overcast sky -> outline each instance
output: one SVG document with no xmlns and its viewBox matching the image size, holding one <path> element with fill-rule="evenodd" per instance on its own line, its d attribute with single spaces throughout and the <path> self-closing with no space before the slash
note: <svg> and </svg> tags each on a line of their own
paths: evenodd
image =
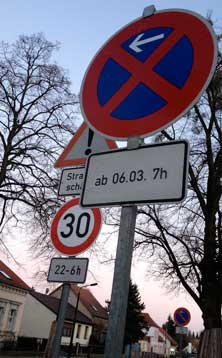
<svg viewBox="0 0 222 358">
<path fill-rule="evenodd" d="M 114 0 L 110 1 L 98 0 L 52 0 L 28 0 L 15 0 L 13 1 L 1 1 L 0 40 L 12 43 L 17 39 L 20 34 L 30 34 L 43 32 L 47 40 L 60 42 L 60 51 L 55 54 L 54 59 L 57 63 L 67 69 L 71 78 L 73 91 L 79 93 L 81 82 L 87 67 L 92 58 L 107 39 L 123 26 L 142 15 L 144 7 L 154 4 L 157 10 L 172 8 L 182 8 L 195 11 L 205 16 L 210 11 L 212 11 L 217 30 L 221 32 L 222 24 L 222 0 L 204 0 L 170 1 L 166 0 L 149 2 L 142 0 Z M 134 262 L 132 273 L 133 279 L 139 286 L 143 301 L 145 302 L 147 310 L 160 325 L 167 319 L 168 312 L 172 314 L 178 306 L 184 306 L 190 309 L 192 318 L 189 328 L 199 331 L 202 327 L 199 308 L 187 296 L 181 295 L 177 297 L 173 294 L 167 296 L 160 283 L 156 283 L 146 279 L 146 265 L 138 261 Z M 112 273 L 112 265 L 98 270 L 98 264 L 93 264 L 91 269 L 95 274 L 100 286 L 92 288 L 102 303 L 110 296 Z M 35 284 L 31 276 L 32 270 L 25 268 L 31 265 L 27 260 L 25 254 L 18 253 L 18 247 L 25 247 L 22 243 L 22 236 L 18 244 L 18 238 L 10 244 L 17 258 L 26 264 L 18 272 L 30 284 Z M 12 265 L 11 261 L 6 261 L 7 265 Z M 88 281 L 93 278 L 89 274 Z M 12 267 L 17 270 L 16 265 Z"/>
</svg>

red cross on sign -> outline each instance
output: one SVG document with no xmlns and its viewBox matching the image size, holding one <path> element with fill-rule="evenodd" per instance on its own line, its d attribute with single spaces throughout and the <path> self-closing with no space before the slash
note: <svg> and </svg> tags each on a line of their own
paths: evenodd
<svg viewBox="0 0 222 358">
<path fill-rule="evenodd" d="M 139 19 L 126 26 L 113 36 L 101 49 L 90 64 L 83 81 L 81 91 L 81 107 L 84 118 L 92 129 L 107 137 L 115 139 L 125 139 L 131 136 L 147 136 L 168 126 L 181 117 L 195 103 L 209 83 L 215 69 L 217 56 L 217 48 L 216 39 L 211 26 L 204 18 L 192 12 L 181 10 L 167 10 L 158 12 L 151 16 Z"/>
</svg>

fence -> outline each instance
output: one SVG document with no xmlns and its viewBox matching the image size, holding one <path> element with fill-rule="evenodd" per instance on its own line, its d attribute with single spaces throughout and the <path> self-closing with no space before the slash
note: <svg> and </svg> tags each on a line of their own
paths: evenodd
<svg viewBox="0 0 222 358">
<path fill-rule="evenodd" d="M 162 356 L 156 353 L 150 352 L 142 352 L 144 353 L 140 353 L 142 354 L 141 358 L 161 358 Z"/>
</svg>

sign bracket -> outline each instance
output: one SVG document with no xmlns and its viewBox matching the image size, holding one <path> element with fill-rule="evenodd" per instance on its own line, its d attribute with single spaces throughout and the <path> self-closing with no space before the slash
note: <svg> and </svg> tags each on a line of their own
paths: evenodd
<svg viewBox="0 0 222 358">
<path fill-rule="evenodd" d="M 153 15 L 156 11 L 155 5 L 152 5 L 145 7 L 143 11 L 143 15 L 141 16 L 145 17 L 148 17 Z"/>
</svg>

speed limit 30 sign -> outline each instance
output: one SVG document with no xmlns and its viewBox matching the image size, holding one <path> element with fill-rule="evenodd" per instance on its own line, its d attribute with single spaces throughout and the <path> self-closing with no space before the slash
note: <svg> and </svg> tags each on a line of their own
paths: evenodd
<svg viewBox="0 0 222 358">
<path fill-rule="evenodd" d="M 73 199 L 68 202 L 61 207 L 56 214 L 52 222 L 51 229 L 51 239 L 54 246 L 60 253 L 67 255 L 75 255 L 80 253 L 84 251 L 90 247 L 97 237 L 100 231 L 102 221 L 102 217 L 100 209 L 96 208 L 90 208 L 86 209 L 79 206 L 79 198 Z"/>
</svg>

